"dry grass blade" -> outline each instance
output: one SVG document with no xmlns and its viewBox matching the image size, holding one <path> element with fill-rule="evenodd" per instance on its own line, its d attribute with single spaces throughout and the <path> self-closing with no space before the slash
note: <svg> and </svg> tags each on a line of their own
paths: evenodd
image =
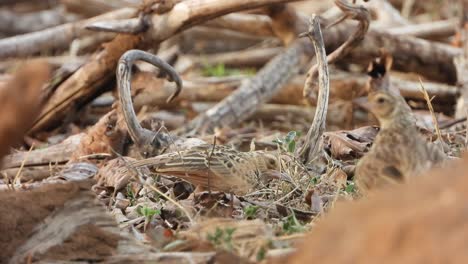
<svg viewBox="0 0 468 264">
<path fill-rule="evenodd" d="M 430 111 L 434 125 L 436 132 L 437 136 L 437 140 L 442 144 L 444 143 L 440 130 L 438 122 L 436 117 L 434 111 L 432 104 L 432 100 L 426 90 L 420 77 L 419 76 L 420 87 L 421 91 L 423 94 L 426 101 L 428 107 Z"/>
</svg>

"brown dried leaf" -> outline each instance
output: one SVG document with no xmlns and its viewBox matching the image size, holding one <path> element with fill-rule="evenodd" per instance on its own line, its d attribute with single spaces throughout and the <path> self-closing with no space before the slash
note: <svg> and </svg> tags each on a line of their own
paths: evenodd
<svg viewBox="0 0 468 264">
<path fill-rule="evenodd" d="M 329 151 L 334 159 L 346 160 L 358 158 L 362 156 L 368 149 L 371 145 L 374 139 L 377 134 L 378 128 L 371 126 L 366 126 L 350 131 L 338 131 L 328 132 L 324 133 L 325 139 L 325 149 Z"/>
<path fill-rule="evenodd" d="M 69 161 L 80 161 L 87 160 L 87 156 L 95 154 L 100 154 L 109 155 L 110 157 L 114 157 L 116 152 L 121 153 L 126 139 L 127 132 L 120 123 L 116 112 L 114 109 L 102 117 L 95 125 L 90 128 L 82 138 L 77 149 L 72 155 Z"/>
</svg>

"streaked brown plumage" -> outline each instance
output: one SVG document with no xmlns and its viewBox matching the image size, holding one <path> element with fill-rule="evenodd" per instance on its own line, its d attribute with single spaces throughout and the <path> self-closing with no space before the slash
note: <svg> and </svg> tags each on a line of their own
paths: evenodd
<svg viewBox="0 0 468 264">
<path fill-rule="evenodd" d="M 251 190 L 259 181 L 268 179 L 270 177 L 280 175 L 277 171 L 279 168 L 277 158 L 273 155 L 263 151 L 240 152 L 228 147 L 216 145 L 214 149 L 212 145 L 208 145 L 197 146 L 184 151 L 169 153 L 146 159 L 133 162 L 130 165 L 135 167 L 144 166 L 148 166 L 154 171 L 163 174 L 172 175 L 183 179 L 195 185 L 199 185 L 220 191 L 231 192 L 242 195 Z"/>
<path fill-rule="evenodd" d="M 358 187 L 364 193 L 371 189 L 388 185 L 394 183 L 404 181 L 409 178 L 419 174 L 445 159 L 445 154 L 435 146 L 424 139 L 419 133 L 415 124 L 415 120 L 409 107 L 401 96 L 387 91 L 380 91 L 369 94 L 369 108 L 379 121 L 381 129 L 376 138 L 373 145 L 370 150 L 357 164 L 355 174 L 355 180 Z"/>
</svg>

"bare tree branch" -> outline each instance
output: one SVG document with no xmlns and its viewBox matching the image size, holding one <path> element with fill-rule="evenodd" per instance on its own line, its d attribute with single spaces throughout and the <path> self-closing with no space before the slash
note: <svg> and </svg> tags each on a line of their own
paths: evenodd
<svg viewBox="0 0 468 264">
<path fill-rule="evenodd" d="M 329 78 L 327 58 L 322 35 L 319 18 L 315 15 L 313 15 L 310 22 L 309 30 L 307 33 L 313 44 L 315 49 L 318 67 L 319 79 L 319 88 L 317 108 L 316 108 L 313 122 L 308 132 L 303 147 L 299 150 L 299 154 L 305 163 L 306 164 L 318 155 L 322 135 L 325 129 L 325 123 L 328 106 L 329 88 Z M 307 89 L 312 83 L 311 78 L 315 78 L 315 72 L 318 68 L 316 66 L 312 66 L 308 73 L 304 89 Z"/>
<path fill-rule="evenodd" d="M 117 70 L 117 81 L 119 93 L 120 104 L 120 108 L 126 122 L 130 136 L 137 146 L 144 157 L 151 157 L 156 155 L 155 151 L 159 151 L 162 146 L 169 146 L 170 140 L 164 133 L 157 133 L 143 128 L 138 121 L 133 107 L 131 93 L 131 75 L 132 67 L 135 61 L 140 60 L 150 63 L 158 68 L 168 75 L 169 80 L 175 82 L 177 88 L 175 91 L 167 100 L 168 103 L 177 96 L 182 89 L 182 81 L 176 71 L 168 64 L 156 56 L 146 52 L 138 50 L 129 50 L 123 54 L 119 62 Z"/>
</svg>

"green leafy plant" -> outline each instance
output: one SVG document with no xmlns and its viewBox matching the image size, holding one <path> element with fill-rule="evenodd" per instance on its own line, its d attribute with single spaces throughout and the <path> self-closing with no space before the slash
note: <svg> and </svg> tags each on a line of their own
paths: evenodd
<svg viewBox="0 0 468 264">
<path fill-rule="evenodd" d="M 290 234 L 302 232 L 306 231 L 306 229 L 296 218 L 294 213 L 292 213 L 292 214 L 288 216 L 283 220 L 282 225 L 283 232 L 287 233 L 285 234 Z"/>
<path fill-rule="evenodd" d="M 224 64 L 220 63 L 218 64 L 212 65 L 206 64 L 203 66 L 202 73 L 205 76 L 221 77 L 228 76 L 244 74 L 247 75 L 251 75 L 255 74 L 255 69 L 251 68 L 239 69 L 235 69 L 226 67 Z"/>
<path fill-rule="evenodd" d="M 312 177 L 310 180 L 311 184 L 315 185 L 319 183 L 320 177 Z"/>
<path fill-rule="evenodd" d="M 277 139 L 273 141 L 273 142 L 278 144 L 281 148 L 284 151 L 292 153 L 295 151 L 296 147 L 297 139 L 301 136 L 300 132 L 295 131 L 291 131 L 282 139 Z"/>
<path fill-rule="evenodd" d="M 136 200 L 136 196 L 132 188 L 131 184 L 128 184 L 126 187 L 127 196 L 129 199 L 131 207 L 132 206 L 135 204 Z"/>
<path fill-rule="evenodd" d="M 257 212 L 259 208 L 259 206 L 252 206 L 248 205 L 250 206 L 246 206 L 243 211 L 244 211 L 244 214 L 247 219 L 251 219 L 254 218 L 257 213 Z"/>
<path fill-rule="evenodd" d="M 227 250 L 231 251 L 233 247 L 232 240 L 233 233 L 235 232 L 236 228 L 228 228 L 221 229 L 218 226 L 213 234 L 208 234 L 207 236 L 207 240 L 211 242 L 215 247 L 221 247 Z"/>
<path fill-rule="evenodd" d="M 355 193 L 356 191 L 355 185 L 354 182 L 350 181 L 348 181 L 345 188 L 345 192 L 348 193 Z"/>
<path fill-rule="evenodd" d="M 136 212 L 141 216 L 145 216 L 148 220 L 150 220 L 156 215 L 160 215 L 161 213 L 162 212 L 158 209 L 153 209 L 149 207 L 145 206 L 139 206 L 136 208 Z"/>
<path fill-rule="evenodd" d="M 265 247 L 261 247 L 257 253 L 256 255 L 256 259 L 257 261 L 261 261 L 265 259 L 267 250 L 266 249 Z"/>
<path fill-rule="evenodd" d="M 160 215 L 161 213 L 162 212 L 158 209 L 153 209 L 147 206 L 142 206 L 138 205 L 136 209 L 137 214 L 138 214 L 145 217 L 144 230 L 146 231 L 152 219 L 155 215 Z"/>
</svg>

